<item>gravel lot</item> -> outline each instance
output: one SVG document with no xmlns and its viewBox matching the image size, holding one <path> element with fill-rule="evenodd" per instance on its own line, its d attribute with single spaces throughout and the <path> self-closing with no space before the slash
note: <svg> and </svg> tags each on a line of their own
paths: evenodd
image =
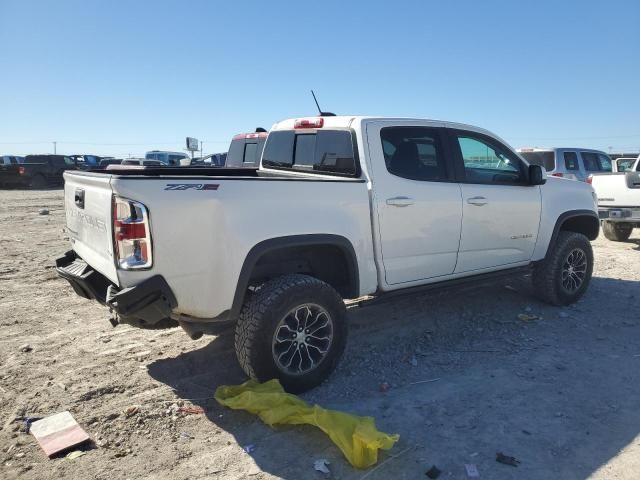
<svg viewBox="0 0 640 480">
<path fill-rule="evenodd" d="M 331 380 L 303 397 L 324 406 L 375 417 L 380 429 L 401 435 L 393 451 L 383 453 L 377 467 L 368 471 L 353 470 L 326 436 L 311 427 L 268 428 L 252 415 L 223 409 L 211 397 L 217 385 L 244 381 L 229 334 L 192 341 L 179 329 L 155 331 L 110 326 L 105 308 L 79 297 L 54 273 L 53 260 L 68 248 L 64 233 L 64 212 L 61 191 L 0 191 L 0 479 L 213 479 L 324 478 L 313 470 L 314 459 L 327 458 L 334 479 L 420 479 L 433 464 L 443 472 L 440 478 L 467 478 L 463 464 L 476 464 L 482 479 L 636 479 L 640 477 L 640 239 L 637 231 L 628 243 L 611 243 L 601 236 L 594 244 L 596 262 L 591 289 L 577 305 L 563 309 L 549 307 L 531 298 L 526 281 L 492 284 L 471 289 L 429 294 L 350 311 L 351 329 L 346 355 Z M 20 415 L 43 416 L 68 409 L 96 442 L 96 447 L 77 459 L 47 459 L 31 435 L 21 431 Z M 495 462 L 497 451 L 522 461 L 516 468 Z M 206 413 L 191 415 L 175 412 L 180 404 L 204 407 Z M 520 321 L 519 313 L 537 314 L 537 320 Z M 378 389 L 384 381 L 392 387 L 384 394 Z M 242 450 L 249 443 L 256 447 L 250 455 Z M 49 209 L 49 215 L 38 215 L 41 208 Z"/>
</svg>

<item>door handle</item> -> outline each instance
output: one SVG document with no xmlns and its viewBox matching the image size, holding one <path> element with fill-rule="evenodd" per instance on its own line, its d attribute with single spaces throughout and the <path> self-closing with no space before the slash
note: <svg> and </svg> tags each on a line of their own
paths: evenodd
<svg viewBox="0 0 640 480">
<path fill-rule="evenodd" d="M 467 199 L 467 203 L 472 205 L 479 206 L 483 206 L 487 204 L 488 202 L 486 198 L 481 196 L 476 196 L 478 197 L 472 197 Z"/>
<path fill-rule="evenodd" d="M 387 199 L 386 202 L 387 205 L 399 207 L 404 207 L 409 206 L 414 204 L 414 200 L 408 197 L 400 196 L 399 197 L 395 197 Z"/>
</svg>

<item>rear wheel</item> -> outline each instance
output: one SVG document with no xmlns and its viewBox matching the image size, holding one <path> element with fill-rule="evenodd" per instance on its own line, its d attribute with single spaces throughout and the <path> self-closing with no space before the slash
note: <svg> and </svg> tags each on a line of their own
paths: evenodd
<svg viewBox="0 0 640 480">
<path fill-rule="evenodd" d="M 535 266 L 533 274 L 533 286 L 537 297 L 546 302 L 555 305 L 567 305 L 576 302 L 584 293 L 587 289 L 592 275 L 593 265 L 593 254 L 591 244 L 586 236 L 579 233 L 561 230 L 555 243 L 551 248 L 546 258 Z"/>
<path fill-rule="evenodd" d="M 242 367 L 249 376 L 261 381 L 278 378 L 286 390 L 295 393 L 306 391 L 316 386 L 329 376 L 337 364 L 344 350 L 347 336 L 346 308 L 340 295 L 327 283 L 306 275 L 291 274 L 268 281 L 246 301 L 236 327 L 235 346 L 238 359 Z"/>
<path fill-rule="evenodd" d="M 35 189 L 39 189 L 44 188 L 48 185 L 44 176 L 40 174 L 38 174 L 33 177 L 30 183 L 30 188 Z"/>
<path fill-rule="evenodd" d="M 614 222 L 605 221 L 602 223 L 602 227 L 604 235 L 608 240 L 613 241 L 622 242 L 628 240 L 632 232 L 633 228 L 630 224 Z"/>
</svg>

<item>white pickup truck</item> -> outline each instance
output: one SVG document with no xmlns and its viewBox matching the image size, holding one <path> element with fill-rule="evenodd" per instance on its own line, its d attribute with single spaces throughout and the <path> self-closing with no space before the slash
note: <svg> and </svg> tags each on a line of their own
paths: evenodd
<svg viewBox="0 0 640 480">
<path fill-rule="evenodd" d="M 599 214 L 602 221 L 603 233 L 608 240 L 621 242 L 628 240 L 634 228 L 640 228 L 640 157 L 623 172 L 615 173 L 590 175 L 586 181 L 593 186 L 598 198 Z"/>
<path fill-rule="evenodd" d="M 324 116 L 281 121 L 270 130 L 258 170 L 171 168 L 145 168 L 65 173 L 65 202 L 68 231 L 73 249 L 57 260 L 57 270 L 81 296 L 98 301 L 112 309 L 112 324 L 125 323 L 152 329 L 180 325 L 195 339 L 222 324 L 235 323 L 236 355 L 247 374 L 262 381 L 277 377 L 289 391 L 300 392 L 317 385 L 331 373 L 345 348 L 347 325 L 344 299 L 380 300 L 404 293 L 507 275 L 532 274 L 534 289 L 540 299 L 559 306 L 575 302 L 587 289 L 594 265 L 590 241 L 599 235 L 599 222 L 593 189 L 585 183 L 547 177 L 540 166 L 527 164 L 510 146 L 488 131 L 467 125 L 418 119 Z"/>
</svg>

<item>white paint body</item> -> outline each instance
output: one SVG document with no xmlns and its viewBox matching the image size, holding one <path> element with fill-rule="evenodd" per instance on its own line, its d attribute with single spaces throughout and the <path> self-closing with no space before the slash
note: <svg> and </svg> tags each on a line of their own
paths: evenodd
<svg viewBox="0 0 640 480">
<path fill-rule="evenodd" d="M 73 248 L 87 263 L 121 287 L 130 287 L 158 273 L 165 278 L 178 300 L 177 313 L 202 318 L 212 318 L 231 308 L 242 265 L 252 247 L 265 240 L 293 235 L 312 234 L 331 234 L 343 236 L 353 245 L 357 258 L 360 295 L 393 290 L 525 265 L 544 258 L 558 217 L 568 210 L 596 210 L 591 185 L 550 177 L 543 186 L 482 185 L 408 180 L 392 175 L 385 168 L 379 132 L 383 126 L 423 126 L 452 128 L 480 133 L 505 143 L 493 134 L 472 126 L 425 120 L 361 117 L 325 117 L 324 129 L 351 128 L 355 134 L 362 172 L 360 181 L 307 173 L 275 171 L 261 167 L 260 172 L 278 174 L 271 178 L 181 176 L 179 183 L 217 183 L 220 188 L 209 191 L 165 191 L 167 180 L 162 177 L 132 177 L 82 172 L 65 172 L 65 201 Z M 153 248 L 153 267 L 140 271 L 116 269 L 113 257 L 111 210 L 111 195 L 117 195 L 141 202 L 148 207 Z M 85 220 L 73 214 L 75 188 L 86 189 Z M 293 129 L 293 119 L 274 124 L 271 131 Z M 486 198 L 485 205 L 473 205 L 467 200 L 479 196 Z"/>
</svg>

